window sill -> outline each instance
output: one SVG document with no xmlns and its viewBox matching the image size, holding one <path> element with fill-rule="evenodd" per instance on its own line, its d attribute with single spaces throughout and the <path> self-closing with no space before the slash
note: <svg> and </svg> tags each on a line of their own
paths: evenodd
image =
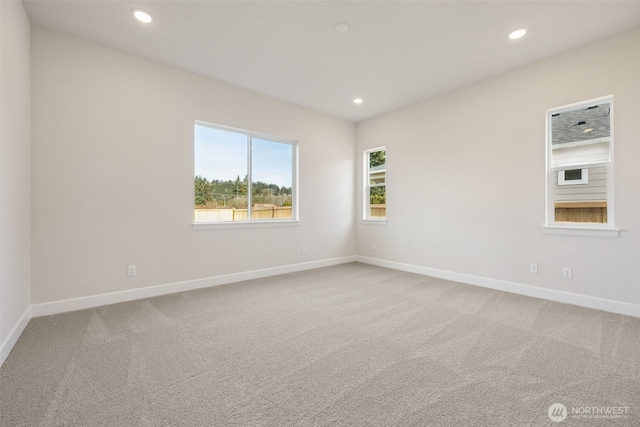
<svg viewBox="0 0 640 427">
<path fill-rule="evenodd" d="M 559 226 L 543 226 L 543 232 L 547 234 L 566 235 L 582 236 L 603 237 L 619 237 L 620 229 L 608 228 L 571 227 Z"/>
<path fill-rule="evenodd" d="M 280 220 L 276 221 L 259 221 L 217 222 L 209 222 L 193 223 L 192 227 L 194 231 L 202 230 L 223 229 L 233 229 L 256 228 L 283 227 L 288 227 L 299 226 L 300 222 L 299 220 Z"/>
<path fill-rule="evenodd" d="M 383 219 L 361 219 L 361 224 L 366 225 L 386 225 L 387 223 L 387 219 L 385 218 L 381 218 Z"/>
</svg>

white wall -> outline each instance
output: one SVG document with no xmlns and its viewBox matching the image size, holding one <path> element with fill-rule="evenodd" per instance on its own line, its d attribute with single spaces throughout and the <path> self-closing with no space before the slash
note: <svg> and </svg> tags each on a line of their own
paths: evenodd
<svg viewBox="0 0 640 427">
<path fill-rule="evenodd" d="M 419 267 L 455 274 L 474 283 L 484 278 L 516 284 L 640 305 L 639 266 L 640 172 L 640 30 L 636 30 L 452 92 L 358 124 L 358 151 L 383 145 L 387 146 L 387 226 L 358 225 L 358 254 L 367 259 L 383 261 L 388 265 Z M 545 110 L 610 94 L 614 94 L 615 126 L 615 221 L 621 232 L 619 238 L 548 235 L 543 233 L 545 214 Z M 361 162 L 358 162 L 358 212 L 361 213 Z M 573 268 L 574 278 L 570 280 L 561 278 L 564 266 Z M 529 263 L 539 263 L 539 275 L 529 274 Z"/>
<path fill-rule="evenodd" d="M 30 56 L 29 52 L 30 38 L 30 26 L 21 1 L 0 1 L 0 365 L 28 322 L 30 302 L 30 78 Z"/>
<path fill-rule="evenodd" d="M 289 265 L 346 257 L 355 255 L 355 125 L 350 123 L 48 30 L 32 28 L 32 212 L 32 300 L 34 304 Z M 299 141 L 300 190 L 300 226 L 288 227 L 193 231 L 193 126 L 196 119 Z M 127 265 L 137 265 L 136 277 L 127 277 Z M 306 246 L 309 252 L 302 256 L 300 247 Z"/>
</svg>

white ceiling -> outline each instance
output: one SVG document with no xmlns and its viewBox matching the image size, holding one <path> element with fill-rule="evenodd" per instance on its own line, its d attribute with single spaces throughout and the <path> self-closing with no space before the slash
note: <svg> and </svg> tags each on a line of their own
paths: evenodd
<svg viewBox="0 0 640 427">
<path fill-rule="evenodd" d="M 357 122 L 603 38 L 609 37 L 640 26 L 640 1 L 371 1 L 95 1 L 41 1 L 23 0 L 31 24 L 45 27 L 335 116 Z M 155 19 L 151 24 L 141 24 L 132 17 L 131 11 L 135 6 L 149 11 Z M 529 32 L 522 40 L 514 41 L 507 39 L 508 32 L 521 26 L 528 26 Z M 350 30 L 341 34 L 335 30 L 336 22 L 349 22 Z M 354 97 L 363 97 L 365 102 L 357 107 L 351 102 Z"/>
</svg>

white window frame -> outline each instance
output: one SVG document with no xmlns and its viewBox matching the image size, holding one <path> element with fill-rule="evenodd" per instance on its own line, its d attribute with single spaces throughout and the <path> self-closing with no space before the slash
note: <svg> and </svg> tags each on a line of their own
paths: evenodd
<svg viewBox="0 0 640 427">
<path fill-rule="evenodd" d="M 299 199 L 298 188 L 299 164 L 298 141 L 227 126 L 215 124 L 208 122 L 196 120 L 194 124 L 194 131 L 193 140 L 195 145 L 195 126 L 202 126 L 223 131 L 247 135 L 247 172 L 248 179 L 247 200 L 247 221 L 215 221 L 207 222 L 201 221 L 197 222 L 193 219 L 192 226 L 194 230 L 200 230 L 226 228 L 244 228 L 267 227 L 294 226 L 299 224 Z M 275 219 L 271 220 L 265 219 L 252 219 L 252 193 L 251 189 L 252 177 L 252 152 L 251 148 L 253 139 L 258 139 L 287 144 L 292 147 L 292 163 L 291 167 L 292 175 L 292 183 L 291 187 L 292 195 L 292 217 L 288 219 Z M 193 192 L 190 200 L 194 200 Z"/>
<path fill-rule="evenodd" d="M 372 217 L 370 207 L 370 188 L 375 187 L 385 187 L 385 195 L 386 193 L 387 178 L 386 169 L 386 161 L 387 151 L 386 146 L 363 150 L 363 212 L 362 221 L 363 223 L 386 224 L 387 219 L 385 210 L 385 217 Z M 369 158 L 370 154 L 378 151 L 385 151 L 385 182 L 381 184 L 370 184 L 370 177 Z"/>
<path fill-rule="evenodd" d="M 581 170 L 581 178 L 579 179 L 567 180 L 565 177 L 565 172 L 568 170 L 575 170 L 573 169 L 564 169 L 558 171 L 558 185 L 561 186 L 573 185 L 588 184 L 589 180 L 588 179 L 588 169 L 584 168 L 574 168 Z"/>
<path fill-rule="evenodd" d="M 579 235 L 588 236 L 619 237 L 619 229 L 615 228 L 614 199 L 614 100 L 613 95 L 608 95 L 547 110 L 546 115 L 546 217 L 543 232 L 550 234 Z M 552 123 L 552 116 L 558 113 L 587 107 L 603 103 L 610 103 L 610 138 L 604 138 L 567 143 L 566 147 L 598 143 L 608 140 L 609 146 L 609 160 L 600 162 L 578 162 L 553 166 Z M 561 222 L 555 222 L 554 178 L 557 174 L 560 185 L 566 185 L 581 184 L 576 180 L 560 183 L 560 173 L 566 170 L 583 169 L 583 180 L 587 179 L 589 167 L 605 167 L 607 171 L 607 224 L 593 223 Z"/>
</svg>

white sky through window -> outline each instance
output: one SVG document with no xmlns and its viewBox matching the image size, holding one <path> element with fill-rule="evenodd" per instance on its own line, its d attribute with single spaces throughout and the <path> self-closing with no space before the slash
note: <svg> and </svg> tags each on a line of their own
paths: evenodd
<svg viewBox="0 0 640 427">
<path fill-rule="evenodd" d="M 204 177 L 210 181 L 214 179 L 225 181 L 234 180 L 239 176 L 242 180 L 247 174 L 247 135 L 200 125 L 195 125 L 195 175 Z M 289 144 L 254 138 L 252 158 L 253 164 L 252 178 L 254 182 L 261 181 L 268 184 L 275 184 L 281 187 L 292 187 L 292 181 L 291 171 L 293 147 Z"/>
</svg>

